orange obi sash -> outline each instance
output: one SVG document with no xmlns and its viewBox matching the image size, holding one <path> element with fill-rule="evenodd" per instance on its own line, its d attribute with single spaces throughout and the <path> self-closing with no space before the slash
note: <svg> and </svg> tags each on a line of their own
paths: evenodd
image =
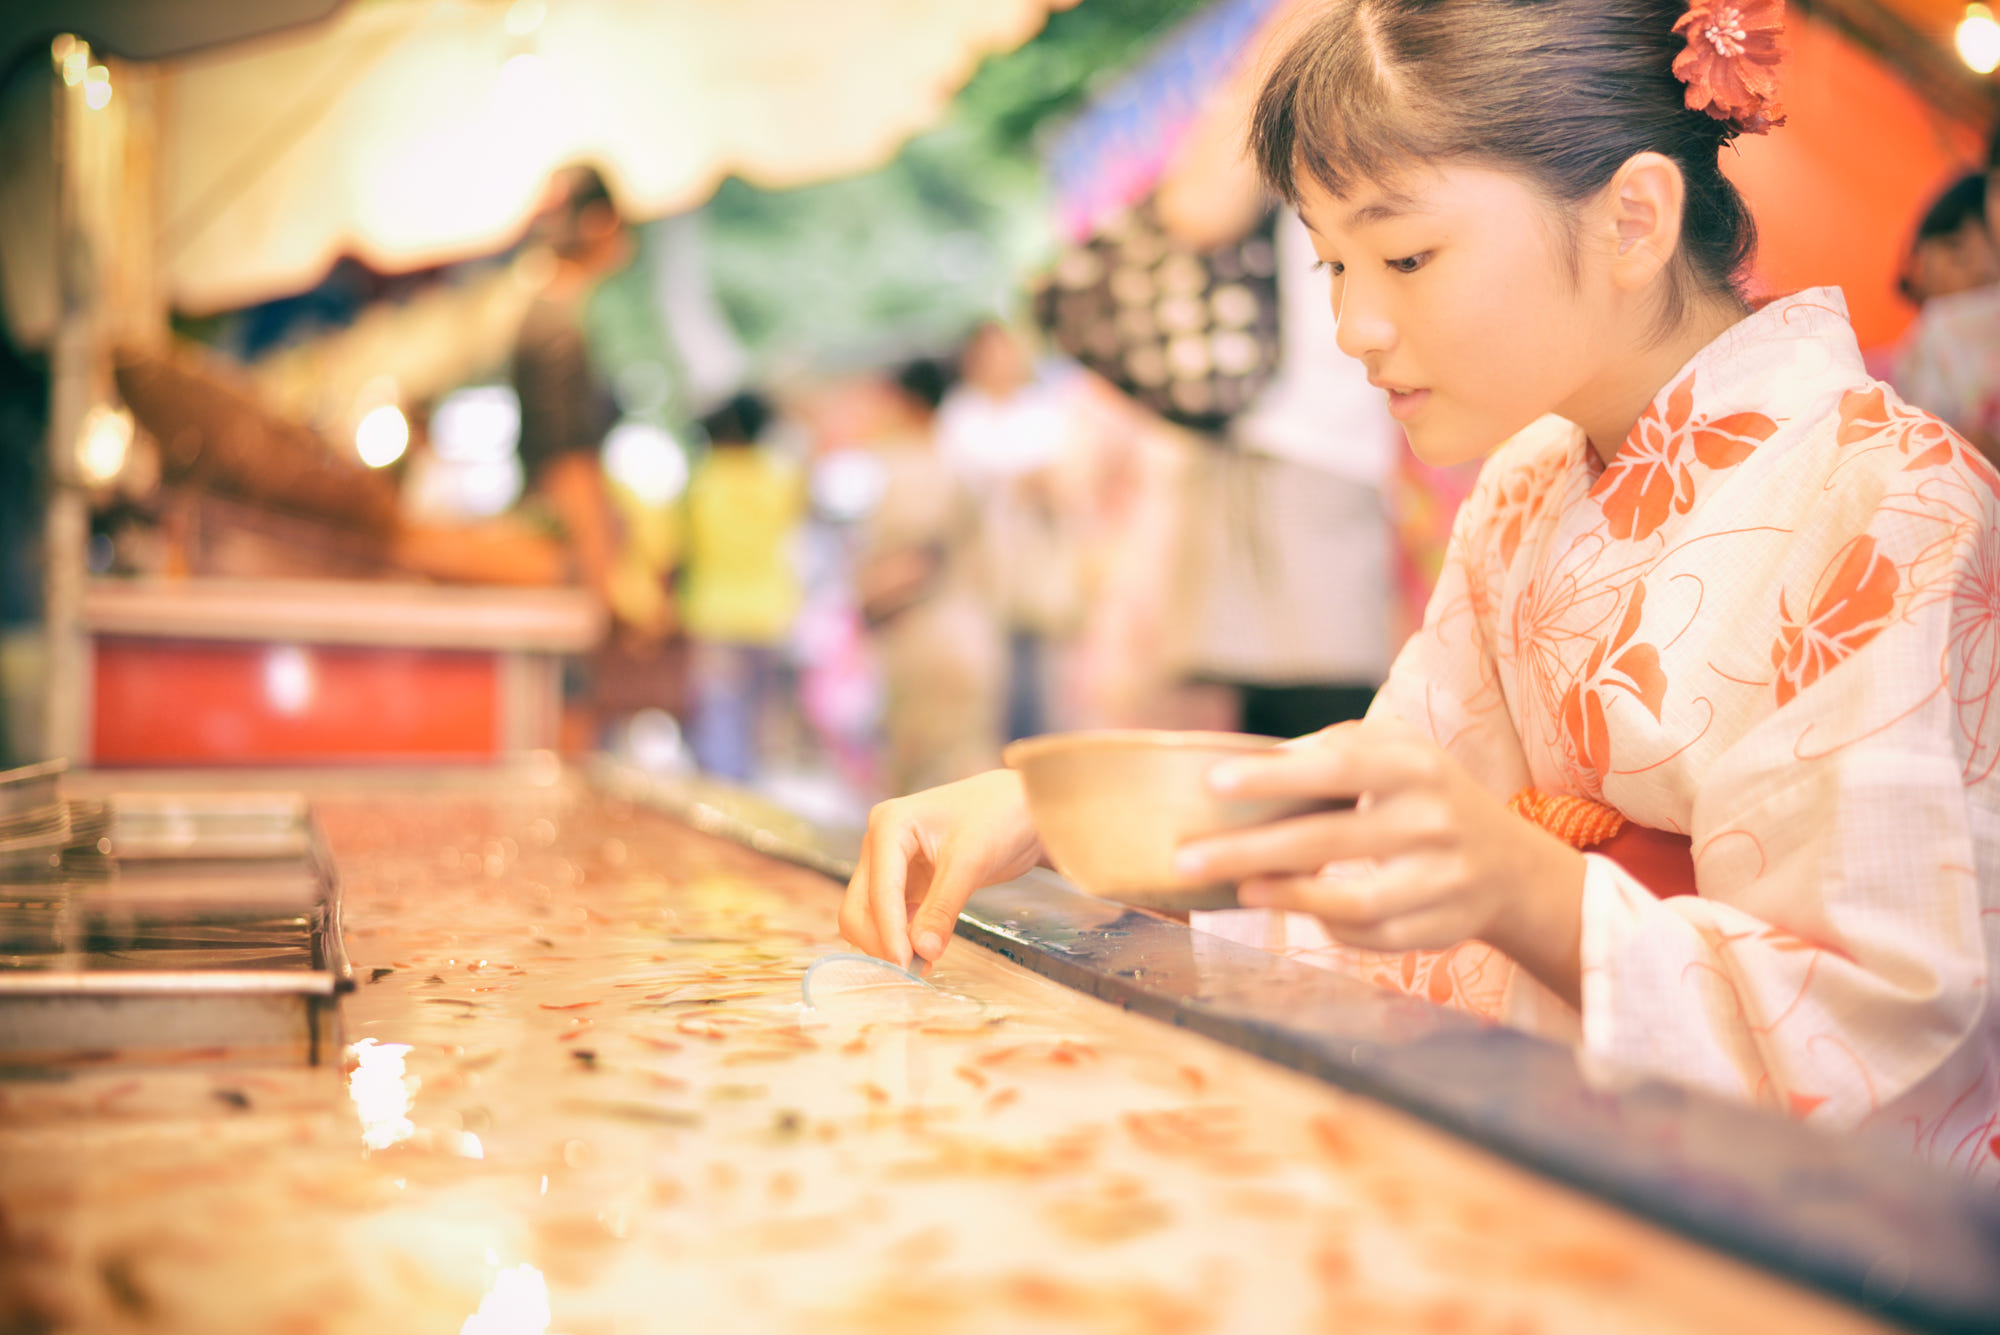
<svg viewBox="0 0 2000 1335">
<path fill-rule="evenodd" d="M 1610 806 L 1586 798 L 1548 794 L 1532 787 L 1519 791 L 1508 803 L 1509 809 L 1577 849 L 1608 856 L 1659 898 L 1696 893 L 1690 837 L 1637 825 Z"/>
</svg>

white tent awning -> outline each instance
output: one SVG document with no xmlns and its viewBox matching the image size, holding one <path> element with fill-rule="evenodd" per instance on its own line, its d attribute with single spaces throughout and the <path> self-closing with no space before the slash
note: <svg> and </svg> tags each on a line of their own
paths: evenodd
<svg viewBox="0 0 2000 1335">
<path fill-rule="evenodd" d="M 447 261 L 506 245 L 529 219 L 553 170 L 574 161 L 596 164 L 631 217 L 661 216 L 698 204 L 730 172 L 770 186 L 799 184 L 876 166 L 936 119 L 985 55 L 1019 45 L 1070 0 L 490 0 L 379 0 L 352 6 L 326 26 L 165 65 L 160 96 L 160 258 L 172 302 L 194 312 L 228 308 L 308 286 L 344 250 L 389 271 Z"/>
</svg>

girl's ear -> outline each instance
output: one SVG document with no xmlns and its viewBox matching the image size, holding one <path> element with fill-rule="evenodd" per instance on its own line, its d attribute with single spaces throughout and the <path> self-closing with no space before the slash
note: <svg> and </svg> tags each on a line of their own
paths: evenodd
<svg viewBox="0 0 2000 1335">
<path fill-rule="evenodd" d="M 1666 156 L 1649 150 L 1633 156 L 1622 165 L 1600 197 L 1615 244 L 1610 271 L 1614 283 L 1629 291 L 1643 290 L 1670 263 L 1679 246 L 1686 184 L 1679 166 Z"/>
</svg>

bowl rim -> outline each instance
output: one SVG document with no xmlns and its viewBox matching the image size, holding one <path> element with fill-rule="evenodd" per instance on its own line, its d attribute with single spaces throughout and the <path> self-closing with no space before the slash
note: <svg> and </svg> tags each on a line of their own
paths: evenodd
<svg viewBox="0 0 2000 1335">
<path fill-rule="evenodd" d="M 1004 766 L 1018 770 L 1046 754 L 1084 749 L 1158 749 L 1177 750 L 1210 749 L 1247 754 L 1272 748 L 1285 739 L 1237 732 L 1152 729 L 1087 729 L 1044 734 L 1011 742 L 1001 752 Z"/>
</svg>

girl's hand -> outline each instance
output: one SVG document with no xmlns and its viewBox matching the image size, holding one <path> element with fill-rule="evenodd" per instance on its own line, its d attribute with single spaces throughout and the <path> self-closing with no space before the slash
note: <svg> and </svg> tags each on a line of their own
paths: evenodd
<svg viewBox="0 0 2000 1335">
<path fill-rule="evenodd" d="M 1317 812 L 1190 842 L 1177 855 L 1177 869 L 1194 878 L 1237 881 L 1242 905 L 1300 910 L 1319 916 L 1335 937 L 1354 946 L 1387 951 L 1446 947 L 1472 937 L 1496 946 L 1573 1004 L 1578 1004 L 1583 856 L 1513 812 L 1434 742 L 1394 720 L 1341 724 L 1264 754 L 1225 762 L 1210 771 L 1211 787 L 1231 797 L 1357 799 L 1356 809 Z M 1320 874 L 1331 864 L 1360 860 L 1374 864 L 1349 874 Z"/>
<path fill-rule="evenodd" d="M 952 936 L 957 916 L 974 890 L 1016 878 L 1039 864 L 1043 850 L 1030 820 L 1020 777 L 1010 770 L 996 770 L 876 805 L 870 814 L 862 850 L 838 918 L 843 937 L 863 952 L 903 965 L 935 963 Z"/>
</svg>

